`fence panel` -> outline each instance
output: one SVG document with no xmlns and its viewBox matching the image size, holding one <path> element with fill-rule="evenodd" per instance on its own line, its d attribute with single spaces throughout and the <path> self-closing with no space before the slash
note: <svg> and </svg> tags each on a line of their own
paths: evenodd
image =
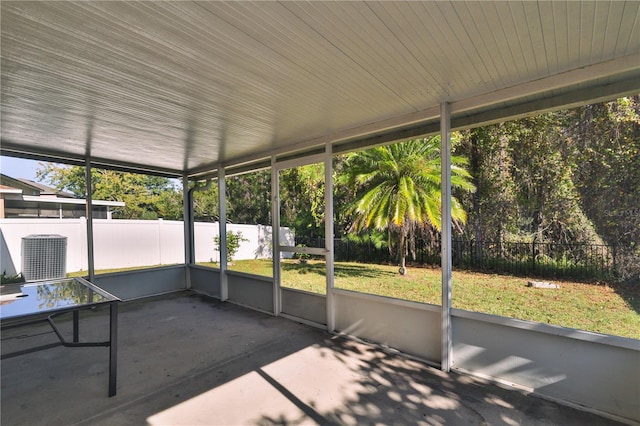
<svg viewBox="0 0 640 426">
<path fill-rule="evenodd" d="M 152 266 L 184 263 L 184 226 L 182 221 L 146 220 L 117 220 L 95 219 L 93 223 L 94 245 L 94 261 L 95 269 L 114 269 L 138 266 Z M 0 219 L 1 252 L 0 261 L 0 271 L 9 275 L 21 273 L 22 262 L 21 243 L 23 237 L 33 234 L 55 234 L 67 237 L 66 272 L 86 271 L 88 267 L 87 252 L 86 219 Z M 245 240 L 241 244 L 234 260 L 268 258 L 272 257 L 271 227 L 262 225 L 250 225 L 228 224 L 228 231 L 241 232 Z M 214 239 L 218 234 L 220 226 L 216 223 L 195 223 L 195 240 L 196 262 L 219 261 L 219 254 Z M 293 241 L 294 235 L 288 228 L 282 228 L 280 233 L 282 241 Z"/>
<path fill-rule="evenodd" d="M 604 245 L 508 242 L 504 241 L 475 241 L 453 239 L 452 244 L 452 260 L 455 268 L 519 275 L 566 278 L 596 278 L 607 279 L 614 276 L 617 262 L 615 247 Z M 94 239 L 95 269 L 102 269 L 184 263 L 184 230 L 182 221 L 170 221 L 108 220 L 94 220 Z M 57 234 L 67 237 L 67 272 L 87 270 L 86 219 L 0 219 L 1 242 L 0 271 L 12 275 L 21 271 L 21 238 L 31 234 Z M 387 247 L 377 248 L 371 240 L 359 242 L 336 238 L 334 248 L 336 261 L 397 264 L 396 256 L 390 254 Z M 265 258 L 271 257 L 271 227 L 260 225 L 246 225 L 228 224 L 228 231 L 241 232 L 245 240 L 241 244 L 235 260 Z M 214 239 L 218 232 L 218 223 L 195 223 L 196 262 L 220 261 Z M 406 261 L 422 265 L 440 265 L 440 239 L 426 240 L 418 239 L 415 246 L 415 261 L 410 254 Z M 312 241 L 296 238 L 295 243 L 323 247 L 325 239 L 317 238 Z M 294 235 L 288 228 L 282 228 L 281 235 L 283 240 L 293 241 Z"/>
<path fill-rule="evenodd" d="M 545 277 L 589 279 L 593 278 L 608 279 L 614 276 L 616 263 L 614 246 L 590 244 L 566 244 L 533 242 L 481 241 L 454 239 L 452 243 L 452 261 L 454 268 L 458 269 L 510 274 L 523 276 L 527 275 Z M 357 261 L 367 263 L 397 263 L 395 255 L 390 255 L 388 249 L 376 249 L 368 242 L 358 243 L 344 239 L 336 238 L 334 247 L 336 261 Z M 415 261 L 411 254 L 407 258 L 407 262 L 419 265 L 440 265 L 441 241 L 437 240 L 416 240 Z"/>
<path fill-rule="evenodd" d="M 20 273 L 22 266 L 22 238 L 34 234 L 53 234 L 67 237 L 67 243 L 66 247 L 67 253 L 66 257 L 67 261 L 66 270 L 68 272 L 87 269 L 86 219 L 0 219 L 0 227 L 2 256 L 0 258 L 0 273 L 5 273 L 10 276 Z"/>
</svg>

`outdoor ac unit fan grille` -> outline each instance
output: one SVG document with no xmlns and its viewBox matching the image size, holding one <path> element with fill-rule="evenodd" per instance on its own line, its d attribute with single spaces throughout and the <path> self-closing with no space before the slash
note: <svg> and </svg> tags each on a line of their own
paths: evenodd
<svg viewBox="0 0 640 426">
<path fill-rule="evenodd" d="M 66 247 L 67 237 L 56 235 L 30 235 L 22 238 L 22 274 L 26 281 L 31 281 L 66 277 Z"/>
</svg>

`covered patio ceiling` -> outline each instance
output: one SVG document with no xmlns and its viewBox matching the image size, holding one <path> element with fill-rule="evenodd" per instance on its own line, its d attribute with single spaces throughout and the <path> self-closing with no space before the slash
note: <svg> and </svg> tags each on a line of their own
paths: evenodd
<svg viewBox="0 0 640 426">
<path fill-rule="evenodd" d="M 1 3 L 1 145 L 2 154 L 83 161 L 88 158 L 97 165 L 128 167 L 170 175 L 199 174 L 213 169 L 259 160 L 277 154 L 332 143 L 337 150 L 425 134 L 437 129 L 440 103 L 450 102 L 454 129 L 550 109 L 640 93 L 640 2 L 295 2 L 145 2 L 119 1 L 103 2 L 5 1 Z"/>
</svg>

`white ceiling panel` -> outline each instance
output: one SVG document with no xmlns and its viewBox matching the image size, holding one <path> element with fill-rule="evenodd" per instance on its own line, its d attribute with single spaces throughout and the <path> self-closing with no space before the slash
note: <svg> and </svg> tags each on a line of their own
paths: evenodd
<svg viewBox="0 0 640 426">
<path fill-rule="evenodd" d="M 107 2 L 1 1 L 1 147 L 4 154 L 39 154 L 81 159 L 88 157 L 104 163 L 123 164 L 177 173 L 199 171 L 225 164 L 233 164 L 324 142 L 340 142 L 421 126 L 433 120 L 440 102 L 451 102 L 453 113 L 466 118 L 516 114 L 532 105 L 541 109 L 640 90 L 640 1 L 560 2 L 461 2 L 371 2 L 355 1 L 309 2 L 181 1 L 147 2 L 113 1 Z"/>
</svg>

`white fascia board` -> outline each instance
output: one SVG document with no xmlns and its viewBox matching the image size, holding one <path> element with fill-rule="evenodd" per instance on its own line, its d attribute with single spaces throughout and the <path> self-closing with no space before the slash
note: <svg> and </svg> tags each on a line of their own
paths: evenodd
<svg viewBox="0 0 640 426">
<path fill-rule="evenodd" d="M 86 200 L 82 199 L 69 198 L 47 197 L 33 196 L 29 196 L 25 195 L 22 200 L 27 201 L 43 203 L 68 204 L 81 205 L 86 205 Z M 121 207 L 125 206 L 125 202 L 116 201 L 98 200 L 92 200 L 92 205 L 96 206 L 100 206 Z"/>
<path fill-rule="evenodd" d="M 5 194 L 22 194 L 22 190 L 20 189 L 16 189 L 12 188 L 10 189 L 4 188 L 0 188 L 0 193 Z"/>
</svg>

